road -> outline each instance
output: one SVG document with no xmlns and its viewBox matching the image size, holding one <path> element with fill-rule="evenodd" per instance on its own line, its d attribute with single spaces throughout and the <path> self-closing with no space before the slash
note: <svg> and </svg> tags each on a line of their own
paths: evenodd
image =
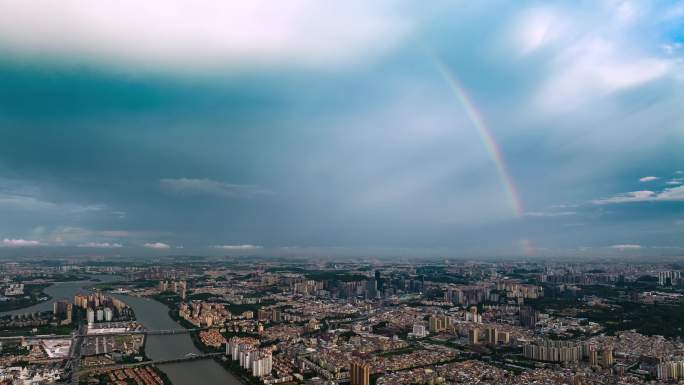
<svg viewBox="0 0 684 385">
<path fill-rule="evenodd" d="M 114 369 L 118 369 L 131 368 L 139 366 L 152 365 L 158 365 L 190 361 L 214 358 L 224 355 L 223 351 L 218 353 L 190 354 L 183 357 L 171 359 L 161 360 L 143 361 L 134 363 L 122 364 L 103 365 L 80 369 L 81 374 L 83 374 L 93 370 Z"/>
<path fill-rule="evenodd" d="M 67 368 L 71 368 L 71 385 L 78 385 L 79 381 L 79 376 L 81 353 L 85 340 L 83 337 L 85 330 L 85 326 L 82 324 L 80 324 L 76 332 L 73 333 L 72 338 L 72 343 L 70 351 L 69 359 L 66 365 Z"/>
<path fill-rule="evenodd" d="M 0 337 L 0 341 L 32 340 L 41 339 L 71 339 L 75 337 L 85 338 L 86 337 L 106 336 L 129 335 L 137 335 L 141 334 L 148 335 L 164 335 L 187 334 L 212 329 L 216 329 L 216 327 L 211 328 L 207 327 L 202 328 L 184 329 L 152 330 L 141 330 L 117 332 L 105 333 L 92 333 L 88 334 L 86 327 L 79 327 L 77 334 L 59 335 L 52 334 L 50 335 L 29 335 L 7 336 Z"/>
<path fill-rule="evenodd" d="M 149 361 L 133 364 L 102 366 L 85 369 L 80 367 L 82 353 L 87 337 L 127 335 L 167 335 L 184 334 L 217 328 L 215 327 L 211 328 L 207 327 L 202 328 L 186 329 L 150 330 L 141 330 L 120 332 L 89 334 L 86 324 L 80 323 L 76 331 L 68 335 L 40 335 L 18 336 L 0 337 L 0 342 L 4 340 L 25 340 L 48 339 L 71 339 L 71 344 L 68 361 L 65 365 L 66 370 L 71 370 L 71 374 L 70 385 L 78 385 L 80 375 L 91 370 L 106 368 L 110 367 L 115 368 L 120 368 L 133 367 L 141 365 L 171 363 L 210 358 L 220 355 L 224 353 L 214 353 L 198 355 L 194 355 L 176 359 L 160 361 Z"/>
</svg>

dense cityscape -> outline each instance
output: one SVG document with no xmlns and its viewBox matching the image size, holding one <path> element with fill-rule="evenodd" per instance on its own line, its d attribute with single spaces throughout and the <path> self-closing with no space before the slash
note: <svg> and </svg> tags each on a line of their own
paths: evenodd
<svg viewBox="0 0 684 385">
<path fill-rule="evenodd" d="M 172 384 L 175 378 L 164 370 L 200 362 L 213 363 L 224 373 L 223 383 L 248 384 L 394 385 L 399 384 L 652 384 L 679 383 L 684 377 L 684 345 L 681 326 L 684 321 L 684 281 L 679 263 L 607 260 L 593 263 L 553 262 L 537 260 L 506 261 L 424 260 L 397 262 L 378 260 L 286 260 L 279 259 L 176 257 L 143 262 L 85 258 L 27 259 L 0 264 L 3 290 L 2 312 L 0 384 Z M 150 301 L 158 305 L 152 318 L 169 318 L 172 326 L 162 330 L 141 317 Z M 173 338 L 191 340 L 189 351 L 174 347 Z M 156 344 L 176 356 L 162 356 L 147 350 Z M 75 291 L 63 299 L 51 293 L 68 294 L 65 286 Z M 203 373 L 192 373 L 198 383 Z M 17 301 L 26 307 L 14 309 Z"/>
<path fill-rule="evenodd" d="M 436 0 L 0 0 L 0 385 L 684 385 L 684 0 Z"/>
</svg>

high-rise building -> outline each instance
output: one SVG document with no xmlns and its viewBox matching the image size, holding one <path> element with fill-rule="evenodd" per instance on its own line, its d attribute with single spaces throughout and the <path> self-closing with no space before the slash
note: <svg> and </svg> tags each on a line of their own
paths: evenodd
<svg viewBox="0 0 684 385">
<path fill-rule="evenodd" d="M 681 271 L 662 271 L 658 273 L 658 277 L 659 285 L 664 286 L 669 286 L 678 285 L 681 280 Z"/>
<path fill-rule="evenodd" d="M 367 281 L 366 290 L 367 298 L 368 298 L 372 299 L 377 298 L 378 294 L 377 285 L 377 280 L 373 279 Z"/>
<path fill-rule="evenodd" d="M 597 346 L 591 345 L 589 348 L 588 361 L 590 365 L 590 366 L 594 367 L 598 366 L 598 353 L 596 347 Z"/>
<path fill-rule="evenodd" d="M 535 328 L 538 321 L 538 312 L 530 307 L 525 307 L 520 309 L 519 315 L 520 321 L 521 326 L 533 329 Z"/>
<path fill-rule="evenodd" d="M 70 303 L 67 305 L 66 316 L 63 322 L 65 324 L 70 324 L 72 323 L 73 311 L 73 305 Z"/>
<path fill-rule="evenodd" d="M 105 308 L 104 309 L 104 317 L 105 321 L 112 321 L 113 317 L 113 312 L 111 308 L 107 307 Z"/>
<path fill-rule="evenodd" d="M 602 366 L 605 367 L 609 367 L 613 365 L 613 353 L 612 348 L 608 347 L 604 347 L 602 351 Z"/>
<path fill-rule="evenodd" d="M 71 324 L 72 320 L 73 306 L 68 300 L 64 299 L 53 302 L 53 312 L 56 317 L 62 320 L 61 324 Z"/>
<path fill-rule="evenodd" d="M 475 345 L 479 344 L 479 329 L 475 328 L 474 329 L 470 329 L 468 332 L 469 342 L 470 345 Z"/>
<path fill-rule="evenodd" d="M 482 316 L 478 314 L 478 310 L 476 306 L 471 306 L 467 312 L 465 314 L 465 321 L 480 323 L 482 322 Z"/>
<path fill-rule="evenodd" d="M 93 309 L 89 308 L 88 308 L 86 312 L 87 316 L 87 321 L 89 325 L 92 325 L 95 321 L 95 313 Z"/>
<path fill-rule="evenodd" d="M 427 336 L 427 334 L 425 326 L 420 324 L 414 324 L 413 327 L 412 331 L 412 335 L 416 338 L 423 338 Z"/>
<path fill-rule="evenodd" d="M 185 300 L 187 295 L 187 282 L 185 281 L 181 281 L 179 287 L 179 291 L 178 293 L 182 300 Z"/>
<path fill-rule="evenodd" d="M 370 367 L 369 365 L 354 361 L 352 361 L 350 368 L 350 385 L 370 385 Z"/>
<path fill-rule="evenodd" d="M 252 368 L 252 375 L 255 377 L 262 377 L 271 374 L 272 368 L 272 354 L 269 352 L 263 352 L 261 353 L 255 354 L 250 365 Z"/>
<path fill-rule="evenodd" d="M 385 287 L 384 282 L 381 276 L 381 272 L 379 270 L 375 270 L 374 276 L 377 283 L 377 288 L 380 294 L 381 292 L 381 295 L 384 291 Z"/>
<path fill-rule="evenodd" d="M 436 333 L 439 331 L 440 331 L 439 325 L 439 321 L 438 316 L 434 315 L 433 315 L 429 317 L 429 331 L 432 333 Z"/>
<path fill-rule="evenodd" d="M 675 380 L 684 378 L 684 361 L 671 361 L 658 364 L 656 367 L 656 377 L 660 380 Z"/>
<path fill-rule="evenodd" d="M 523 354 L 525 358 L 539 361 L 556 362 L 579 362 L 582 358 L 582 347 L 580 344 L 570 341 L 547 340 L 524 345 L 523 348 Z"/>
<path fill-rule="evenodd" d="M 259 321 L 265 321 L 269 320 L 271 316 L 271 312 L 267 309 L 261 308 L 257 310 L 257 317 Z"/>
<path fill-rule="evenodd" d="M 67 311 L 68 307 L 70 304 L 68 300 L 58 300 L 53 303 L 53 312 L 56 316 L 60 316 L 64 315 Z"/>
<path fill-rule="evenodd" d="M 499 336 L 498 330 L 495 328 L 489 328 L 487 332 L 487 336 L 489 345 L 496 345 L 498 344 Z"/>
<path fill-rule="evenodd" d="M 84 309 L 88 308 L 89 299 L 87 295 L 78 294 L 74 296 L 74 303 L 75 305 Z"/>
<path fill-rule="evenodd" d="M 432 315 L 429 319 L 429 331 L 432 333 L 438 333 L 447 329 L 452 326 L 452 318 L 446 315 Z"/>
<path fill-rule="evenodd" d="M 510 332 L 499 332 L 499 342 L 503 343 L 504 344 L 509 344 L 510 342 Z"/>
</svg>

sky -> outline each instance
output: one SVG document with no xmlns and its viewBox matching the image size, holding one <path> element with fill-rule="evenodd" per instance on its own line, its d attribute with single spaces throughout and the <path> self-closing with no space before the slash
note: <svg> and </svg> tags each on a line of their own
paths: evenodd
<svg viewBox="0 0 684 385">
<path fill-rule="evenodd" d="M 237 2 L 161 0 L 86 1 L 0 0 L 0 256 L 37 255 L 325 255 L 482 257 L 529 256 L 684 255 L 684 1 L 432 1 L 326 1 L 310 0 Z"/>
</svg>

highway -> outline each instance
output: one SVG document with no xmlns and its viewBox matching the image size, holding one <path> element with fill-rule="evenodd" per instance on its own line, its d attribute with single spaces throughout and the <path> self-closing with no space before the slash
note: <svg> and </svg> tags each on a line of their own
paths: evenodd
<svg viewBox="0 0 684 385">
<path fill-rule="evenodd" d="M 81 352 L 85 339 L 81 336 L 83 335 L 85 326 L 82 324 L 80 324 L 77 332 L 73 333 L 72 338 L 72 346 L 71 344 L 69 359 L 66 365 L 66 368 L 71 368 L 71 385 L 78 385 L 79 381 L 79 372 L 80 366 Z"/>
</svg>

